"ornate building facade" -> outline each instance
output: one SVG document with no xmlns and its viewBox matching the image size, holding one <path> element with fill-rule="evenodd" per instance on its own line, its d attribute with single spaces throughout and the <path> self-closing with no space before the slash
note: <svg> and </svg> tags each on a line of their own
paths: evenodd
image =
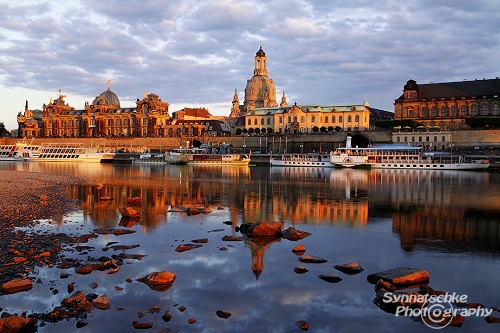
<svg viewBox="0 0 500 333">
<path fill-rule="evenodd" d="M 108 81 L 108 89 L 96 97 L 90 104 L 86 102 L 83 110 L 78 110 L 66 103 L 64 99 L 66 96 L 59 91 L 58 97 L 47 105 L 44 104 L 41 117 L 36 117 L 35 111 L 28 109 L 28 103 L 26 102 L 24 114 L 18 113 L 18 137 L 85 137 L 89 138 L 96 137 L 173 137 L 185 135 L 194 136 L 204 135 L 205 127 L 204 123 L 188 122 L 177 123 L 169 114 L 169 103 L 162 101 L 157 94 L 145 92 L 142 100 L 137 99 L 135 108 L 121 108 L 118 96 L 110 88 L 110 81 Z"/>
<path fill-rule="evenodd" d="M 438 83 L 420 84 L 413 80 L 409 80 L 404 87 L 402 95 L 394 102 L 394 120 L 400 120 L 411 119 L 422 123 L 429 128 L 436 128 L 442 130 L 448 130 L 467 129 L 468 127 L 465 123 L 465 119 L 469 117 L 493 115 L 496 116 L 500 115 L 500 78 L 495 79 Z"/>
</svg>

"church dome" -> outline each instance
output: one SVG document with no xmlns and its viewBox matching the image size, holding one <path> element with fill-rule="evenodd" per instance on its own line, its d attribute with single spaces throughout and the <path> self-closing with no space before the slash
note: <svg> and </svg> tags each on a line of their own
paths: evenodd
<svg viewBox="0 0 500 333">
<path fill-rule="evenodd" d="M 108 88 L 109 89 L 103 92 L 93 100 L 92 104 L 95 105 L 105 105 L 120 108 L 120 102 L 118 96 L 112 91 Z"/>
<path fill-rule="evenodd" d="M 265 57 L 265 53 L 262 48 L 262 46 L 260 46 L 260 49 L 256 52 L 256 56 L 259 57 Z"/>
<path fill-rule="evenodd" d="M 276 98 L 276 91 L 274 83 L 268 76 L 264 76 L 256 75 L 251 79 L 247 81 L 247 85 L 245 89 L 245 105 L 247 110 L 250 110 L 254 108 L 271 107 L 277 107 Z"/>
</svg>

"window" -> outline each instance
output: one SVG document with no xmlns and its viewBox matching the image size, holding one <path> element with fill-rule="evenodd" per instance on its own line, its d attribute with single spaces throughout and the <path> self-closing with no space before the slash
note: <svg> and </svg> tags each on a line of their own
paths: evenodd
<svg viewBox="0 0 500 333">
<path fill-rule="evenodd" d="M 293 118 L 293 122 L 297 122 L 297 116 L 294 116 Z"/>
<path fill-rule="evenodd" d="M 434 136 L 434 142 L 437 142 L 437 136 Z"/>
<path fill-rule="evenodd" d="M 258 121 L 255 117 L 254 121 L 254 125 L 258 125 Z"/>
<path fill-rule="evenodd" d="M 431 112 L 431 116 L 433 117 L 437 117 L 438 113 L 437 107 L 435 105 L 433 108 L 432 106 Z"/>
<path fill-rule="evenodd" d="M 476 103 L 475 105 L 474 103 L 471 108 L 471 112 L 472 116 L 477 116 L 478 112 Z"/>
<path fill-rule="evenodd" d="M 303 116 L 301 116 L 300 121 L 302 123 L 306 122 L 305 121 L 305 117 Z"/>
<path fill-rule="evenodd" d="M 288 123 L 292 122 L 291 121 L 291 116 L 288 116 Z"/>
<path fill-rule="evenodd" d="M 408 112 L 408 117 L 409 117 L 413 118 L 414 116 L 414 110 L 413 109 L 409 109 Z"/>
<path fill-rule="evenodd" d="M 251 119 L 248 119 L 248 125 L 251 125 Z"/>
<path fill-rule="evenodd" d="M 337 117 L 333 116 L 332 117 L 332 123 L 335 123 L 335 118 Z M 341 120 L 340 119 L 340 121 L 341 121 Z"/>
<path fill-rule="evenodd" d="M 400 142 L 400 137 L 398 135 L 397 139 L 397 142 Z"/>
<path fill-rule="evenodd" d="M 312 116 L 311 121 L 313 124 L 315 121 L 315 116 Z"/>
<path fill-rule="evenodd" d="M 281 115 L 279 118 L 279 123 L 282 124 L 283 122 L 283 118 Z"/>
<path fill-rule="evenodd" d="M 264 125 L 264 118 L 261 118 L 261 125 Z"/>
<path fill-rule="evenodd" d="M 121 122 L 121 121 L 119 118 L 115 120 L 115 124 L 116 126 L 120 126 Z"/>
<path fill-rule="evenodd" d="M 147 118 L 143 118 L 143 125 L 147 125 L 148 119 Z"/>
<path fill-rule="evenodd" d="M 343 116 L 339 116 L 339 122 L 343 122 Z"/>
<path fill-rule="evenodd" d="M 499 111 L 499 106 L 496 102 L 493 106 L 493 115 L 499 115 L 500 109 Z"/>
<path fill-rule="evenodd" d="M 329 117 L 327 116 L 325 116 L 325 123 L 328 123 L 329 121 Z"/>
<path fill-rule="evenodd" d="M 483 104 L 481 108 L 481 115 L 488 115 L 488 106 L 485 104 Z"/>
<path fill-rule="evenodd" d="M 352 122 L 352 116 L 349 115 L 347 119 L 347 120 L 349 123 Z"/>
<path fill-rule="evenodd" d="M 271 123 L 271 119 L 269 118 L 267 118 L 267 125 L 270 125 Z"/>
<path fill-rule="evenodd" d="M 408 141 L 406 136 L 405 138 L 404 136 L 404 142 L 407 142 Z"/>
<path fill-rule="evenodd" d="M 442 136 L 442 142 L 445 142 L 446 140 L 445 136 Z"/>
<path fill-rule="evenodd" d="M 451 115 L 455 117 L 458 116 L 458 110 L 457 106 L 452 106 L 451 111 Z"/>
<path fill-rule="evenodd" d="M 423 107 L 422 110 L 422 117 L 428 117 L 428 109 L 427 107 Z"/>
<path fill-rule="evenodd" d="M 447 106 L 443 106 L 441 109 L 441 116 L 446 117 L 448 116 L 448 108 Z"/>
<path fill-rule="evenodd" d="M 468 114 L 468 108 L 465 104 L 463 107 L 462 105 L 461 112 L 461 116 L 467 116 Z"/>
<path fill-rule="evenodd" d="M 359 115 L 356 115 L 355 118 L 355 122 L 359 122 Z"/>
<path fill-rule="evenodd" d="M 108 126 L 112 126 L 112 119 L 109 119 L 107 120 Z M 143 120 L 145 120 L 144 118 Z"/>
</svg>

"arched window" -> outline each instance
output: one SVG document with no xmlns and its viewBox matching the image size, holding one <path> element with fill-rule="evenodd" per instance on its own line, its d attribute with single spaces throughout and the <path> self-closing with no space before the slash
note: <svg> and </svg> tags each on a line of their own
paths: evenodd
<svg viewBox="0 0 500 333">
<path fill-rule="evenodd" d="M 264 118 L 261 118 L 261 125 L 264 125 Z"/>
<path fill-rule="evenodd" d="M 329 121 L 329 117 L 327 116 L 325 116 L 325 123 L 328 123 Z"/>
<path fill-rule="evenodd" d="M 462 105 L 461 112 L 461 116 L 467 116 L 468 114 L 468 108 L 465 104 L 463 107 Z"/>
<path fill-rule="evenodd" d="M 431 116 L 433 117 L 437 117 L 438 113 L 438 110 L 436 106 L 433 106 L 431 110 Z"/>
<path fill-rule="evenodd" d="M 349 115 L 347 120 L 348 122 L 352 122 L 352 116 Z"/>
<path fill-rule="evenodd" d="M 303 116 L 301 116 L 300 121 L 302 123 L 306 122 L 305 121 L 305 117 Z"/>
<path fill-rule="evenodd" d="M 423 107 L 422 110 L 422 117 L 428 117 L 428 109 L 427 107 Z"/>
<path fill-rule="evenodd" d="M 447 106 L 443 106 L 441 109 L 441 116 L 443 117 L 447 117 L 448 115 L 448 108 Z"/>
<path fill-rule="evenodd" d="M 457 106 L 453 105 L 455 106 L 452 106 L 451 111 L 451 115 L 454 116 L 458 116 L 458 110 Z"/>
<path fill-rule="evenodd" d="M 475 104 L 473 104 L 471 108 L 471 112 L 472 116 L 477 116 L 478 112 L 477 105 Z"/>
<path fill-rule="evenodd" d="M 257 125 L 258 124 L 258 120 L 256 119 L 254 119 L 254 125 Z"/>
<path fill-rule="evenodd" d="M 495 103 L 493 106 L 493 113 L 491 114 L 495 115 L 499 115 L 500 112 L 498 103 Z"/>
<path fill-rule="evenodd" d="M 355 118 L 355 122 L 359 122 L 359 115 L 356 115 Z"/>
<path fill-rule="evenodd" d="M 283 123 L 283 117 L 280 116 L 279 118 L 279 122 L 280 124 Z"/>
<path fill-rule="evenodd" d="M 248 125 L 251 125 L 251 119 L 248 119 Z"/>
<path fill-rule="evenodd" d="M 315 121 L 315 116 L 312 116 L 311 121 L 313 124 Z"/>
<path fill-rule="evenodd" d="M 488 115 L 489 111 L 488 113 L 489 109 L 488 111 L 488 106 L 489 105 L 483 104 L 481 108 L 481 115 Z"/>
<path fill-rule="evenodd" d="M 271 123 L 271 119 L 269 118 L 267 118 L 267 125 L 270 125 Z"/>
</svg>

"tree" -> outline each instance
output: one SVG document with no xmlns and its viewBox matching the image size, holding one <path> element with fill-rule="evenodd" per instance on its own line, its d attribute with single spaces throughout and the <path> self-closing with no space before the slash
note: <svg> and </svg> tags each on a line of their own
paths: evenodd
<svg viewBox="0 0 500 333">
<path fill-rule="evenodd" d="M 333 132 L 334 131 L 334 127 L 333 126 L 329 126 L 328 128 L 328 132 Z"/>
<path fill-rule="evenodd" d="M 272 134 L 273 132 L 273 128 L 269 127 L 268 129 L 267 127 L 267 133 Z"/>
<path fill-rule="evenodd" d="M 261 128 L 256 128 L 255 131 L 256 134 L 259 134 L 261 130 L 259 129 Z"/>
<path fill-rule="evenodd" d="M 327 132 L 326 131 L 326 127 L 324 126 L 323 126 L 320 128 L 320 132 L 323 133 Z"/>
<path fill-rule="evenodd" d="M 249 134 L 253 134 L 255 130 L 253 128 L 249 128 L 248 131 Z"/>
<path fill-rule="evenodd" d="M 261 133 L 265 134 L 267 130 L 266 128 L 262 128 L 261 131 Z"/>
<path fill-rule="evenodd" d="M 316 126 L 315 125 L 312 129 L 313 134 L 314 133 L 318 133 L 319 132 L 319 128 Z"/>
<path fill-rule="evenodd" d="M 236 135 L 241 135 L 242 133 L 242 129 L 241 128 L 237 128 L 235 132 Z"/>
<path fill-rule="evenodd" d="M 248 130 L 245 128 L 244 127 L 242 131 L 244 135 L 245 134 L 248 133 Z"/>
</svg>

